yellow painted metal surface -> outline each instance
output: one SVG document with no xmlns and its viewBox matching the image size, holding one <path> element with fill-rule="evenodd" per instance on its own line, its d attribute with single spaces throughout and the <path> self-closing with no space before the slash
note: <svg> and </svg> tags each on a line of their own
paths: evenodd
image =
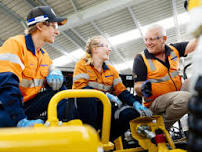
<svg viewBox="0 0 202 152">
<path fill-rule="evenodd" d="M 119 137 L 118 138 L 114 140 L 114 143 L 116 150 L 123 150 L 123 144 L 121 136 Z"/>
<path fill-rule="evenodd" d="M 102 146 L 97 134 L 95 130 L 89 126 L 83 125 L 85 126 L 75 126 L 47 127 L 25 128 L 18 128 L 0 129 L 0 152 L 90 152 L 88 151 L 93 152 L 97 151 L 103 147 L 100 146 Z"/>
<path fill-rule="evenodd" d="M 103 152 L 103 146 L 106 150 L 110 150 L 114 147 L 113 143 L 109 142 L 109 137 L 111 117 L 111 106 L 110 102 L 104 93 L 94 90 L 89 90 L 68 90 L 62 91 L 56 94 L 51 100 L 48 107 L 48 119 L 44 125 L 38 124 L 31 128 L 10 128 L 0 129 L 0 152 L 81 152 Z M 102 142 L 101 142 L 97 133 L 93 128 L 87 125 L 83 125 L 80 120 L 73 120 L 66 123 L 60 122 L 57 117 L 57 105 L 62 99 L 67 98 L 73 98 L 75 97 L 94 97 L 98 98 L 102 101 L 103 105 L 103 113 L 102 138 Z"/>
<path fill-rule="evenodd" d="M 202 0 L 189 0 L 188 3 L 188 10 L 190 10 L 197 7 L 202 6 Z"/>
<path fill-rule="evenodd" d="M 137 140 L 138 140 L 139 145 L 146 150 L 148 150 L 148 152 L 185 152 L 185 150 L 177 149 L 175 149 L 175 146 L 169 134 L 165 128 L 164 122 L 163 121 L 162 116 L 154 115 L 156 116 L 148 117 L 141 117 L 130 121 L 130 125 L 132 136 Z M 140 126 L 149 126 L 149 127 L 154 134 L 155 132 L 155 130 L 159 128 L 160 129 L 162 130 L 166 138 L 168 143 L 172 150 L 168 150 L 166 143 L 160 143 L 157 145 L 153 144 L 149 138 L 141 136 L 137 131 L 137 128 Z"/>
<path fill-rule="evenodd" d="M 111 117 L 111 106 L 110 102 L 104 93 L 96 90 L 81 90 L 68 90 L 62 91 L 58 93 L 52 98 L 48 107 L 48 119 L 44 125 L 40 124 L 36 125 L 32 128 L 12 128 L 0 129 L 0 152 L 81 152 L 103 152 L 103 149 L 107 151 L 109 150 L 113 150 L 114 144 L 109 141 L 110 127 Z M 103 105 L 103 118 L 102 131 L 101 142 L 97 132 L 91 127 L 87 125 L 83 125 L 80 120 L 72 120 L 68 122 L 64 123 L 59 122 L 57 115 L 57 105 L 62 99 L 67 98 L 74 98 L 79 97 L 85 98 L 94 97 L 99 98 Z M 146 148 L 150 152 L 167 152 L 167 148 L 165 143 L 161 143 L 156 146 L 150 140 L 143 137 L 139 136 L 136 130 L 139 125 L 147 125 L 151 127 L 152 133 L 158 128 L 162 129 L 167 139 L 170 146 L 173 150 L 169 150 L 169 152 L 185 152 L 184 150 L 174 149 L 175 147 L 169 135 L 164 126 L 163 120 L 161 116 L 153 116 L 152 118 L 144 117 L 139 118 L 135 119 L 130 122 L 130 126 L 132 135 L 139 143 L 140 147 L 133 148 L 127 149 L 123 149 L 123 145 L 120 137 L 115 141 L 116 149 L 114 152 L 139 152 Z"/>
<path fill-rule="evenodd" d="M 109 136 L 111 123 L 111 104 L 109 100 L 105 94 L 103 92 L 95 90 L 89 89 L 77 89 L 73 90 L 65 90 L 58 93 L 52 98 L 48 107 L 48 119 L 46 123 L 46 124 L 54 126 L 57 126 L 58 122 L 56 109 L 58 102 L 65 98 L 73 98 L 78 97 L 87 98 L 94 97 L 99 98 L 103 105 L 103 119 L 102 130 L 101 141 L 105 150 L 112 150 L 114 147 L 113 142 L 112 144 L 109 140 Z"/>
</svg>

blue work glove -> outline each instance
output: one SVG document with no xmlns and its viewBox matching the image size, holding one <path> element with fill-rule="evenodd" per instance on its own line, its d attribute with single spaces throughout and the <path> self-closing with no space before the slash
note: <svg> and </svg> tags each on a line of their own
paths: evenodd
<svg viewBox="0 0 202 152">
<path fill-rule="evenodd" d="M 152 116 L 152 112 L 147 108 L 145 107 L 141 104 L 139 102 L 135 101 L 133 104 L 133 107 L 139 112 L 140 116 L 146 116 L 151 117 Z"/>
<path fill-rule="evenodd" d="M 43 124 L 44 122 L 44 121 L 40 119 L 32 120 L 28 120 L 25 118 L 21 120 L 17 123 L 17 127 L 31 127 L 35 125 L 33 124 Z"/>
<path fill-rule="evenodd" d="M 49 86 L 52 87 L 53 90 L 59 90 L 61 87 L 63 83 L 64 79 L 62 72 L 58 69 L 54 69 L 56 70 L 51 71 L 47 77 L 46 79 Z"/>
<path fill-rule="evenodd" d="M 109 93 L 106 93 L 107 96 L 110 101 L 111 102 L 116 103 L 118 106 L 120 108 L 122 104 L 121 99 L 120 101 L 118 97 L 113 95 Z"/>
<path fill-rule="evenodd" d="M 147 80 L 142 84 L 141 89 L 141 91 L 144 96 L 144 97 L 148 97 L 152 96 L 152 83 L 148 80 Z"/>
</svg>

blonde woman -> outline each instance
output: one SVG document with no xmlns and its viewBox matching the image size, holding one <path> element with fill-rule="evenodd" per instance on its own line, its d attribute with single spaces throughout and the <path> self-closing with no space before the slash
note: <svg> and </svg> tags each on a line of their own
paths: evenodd
<svg viewBox="0 0 202 152">
<path fill-rule="evenodd" d="M 104 37 L 100 36 L 96 36 L 90 39 L 89 39 L 86 45 L 86 53 L 85 57 L 80 60 L 76 65 L 74 70 L 73 81 L 73 89 L 94 89 L 102 91 L 107 94 L 108 98 L 112 101 L 112 100 L 116 102 L 116 104 L 112 104 L 112 109 L 111 132 L 111 138 L 112 140 L 121 135 L 125 131 L 129 128 L 129 121 L 141 115 L 151 116 L 152 114 L 150 110 L 143 106 L 138 102 L 138 98 L 129 93 L 126 88 L 123 84 L 120 77 L 118 73 L 114 67 L 105 63 L 105 61 L 109 60 L 109 56 L 111 51 L 108 41 Z M 99 101 L 98 103 L 95 98 L 90 98 L 88 99 L 79 99 L 77 102 L 77 108 L 80 119 L 85 123 L 91 124 L 94 128 L 99 129 L 101 128 L 102 114 L 102 106 Z M 120 100 L 122 101 L 124 106 L 120 106 Z M 79 100 L 87 100 L 89 101 L 82 102 Z"/>
</svg>

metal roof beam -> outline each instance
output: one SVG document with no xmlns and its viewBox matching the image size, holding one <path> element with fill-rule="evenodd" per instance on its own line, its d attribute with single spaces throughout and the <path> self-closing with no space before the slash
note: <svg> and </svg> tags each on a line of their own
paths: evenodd
<svg viewBox="0 0 202 152">
<path fill-rule="evenodd" d="M 85 42 L 78 37 L 70 28 L 69 30 L 61 32 L 66 38 L 67 38 L 74 44 L 78 47 L 83 49 L 84 51 L 85 47 Z"/>
<path fill-rule="evenodd" d="M 32 7 L 37 7 L 39 5 L 35 2 L 37 1 L 29 0 L 24 0 L 26 3 Z"/>
<path fill-rule="evenodd" d="M 37 1 L 41 4 L 39 5 L 45 5 L 45 6 L 49 4 L 44 0 L 39 0 Z"/>
<path fill-rule="evenodd" d="M 176 28 L 177 41 L 181 41 L 182 39 L 180 32 L 180 29 L 177 16 L 178 15 L 177 10 L 176 4 L 176 0 L 172 0 L 173 14 L 174 23 Z"/>
<path fill-rule="evenodd" d="M 76 30 L 72 28 L 71 30 L 81 39 L 85 44 L 86 42 L 86 41 Z"/>
<path fill-rule="evenodd" d="M 25 26 L 26 28 L 26 24 L 23 18 L 10 9 L 4 4 L 1 2 L 0 3 L 0 8 L 1 8 L 7 13 L 11 16 L 14 17 L 12 18 L 16 20 L 15 21 L 19 23 L 20 22 L 24 28 Z"/>
<path fill-rule="evenodd" d="M 71 3 L 76 14 L 78 11 L 78 7 L 76 1 L 77 0 L 70 0 Z"/>
<path fill-rule="evenodd" d="M 104 32 L 100 29 L 94 21 L 91 21 L 91 23 L 96 30 L 107 40 L 108 39 Z M 120 53 L 118 49 L 109 42 L 110 45 L 115 52 L 117 52 L 117 53 L 122 61 L 125 61 L 123 57 L 123 54 Z"/>
<path fill-rule="evenodd" d="M 134 23 L 138 29 L 143 39 L 144 42 L 144 37 L 143 33 L 141 29 L 141 26 L 136 17 L 134 12 L 131 7 L 128 7 L 128 10 L 132 18 Z"/>
<path fill-rule="evenodd" d="M 108 15 L 119 11 L 122 9 L 126 8 L 127 6 L 134 5 L 138 5 L 141 3 L 143 3 L 149 0 L 108 0 L 99 4 L 86 9 L 74 14 L 70 16 L 66 16 L 68 17 L 68 21 L 64 26 L 60 27 L 63 31 L 70 28 L 73 28 L 77 26 L 82 25 L 89 22 L 102 18 L 108 16 Z"/>
</svg>

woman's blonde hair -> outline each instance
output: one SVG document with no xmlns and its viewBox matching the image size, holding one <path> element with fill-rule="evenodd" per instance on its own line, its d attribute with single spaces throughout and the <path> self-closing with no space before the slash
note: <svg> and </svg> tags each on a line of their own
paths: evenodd
<svg viewBox="0 0 202 152">
<path fill-rule="evenodd" d="M 86 55 L 85 53 L 84 59 L 86 60 L 86 64 L 92 64 L 93 63 L 92 54 L 92 48 L 93 48 L 100 45 L 101 40 L 106 38 L 102 37 L 104 36 L 99 35 L 98 36 L 94 36 L 94 37 L 88 39 L 86 44 L 85 49 Z"/>
</svg>

